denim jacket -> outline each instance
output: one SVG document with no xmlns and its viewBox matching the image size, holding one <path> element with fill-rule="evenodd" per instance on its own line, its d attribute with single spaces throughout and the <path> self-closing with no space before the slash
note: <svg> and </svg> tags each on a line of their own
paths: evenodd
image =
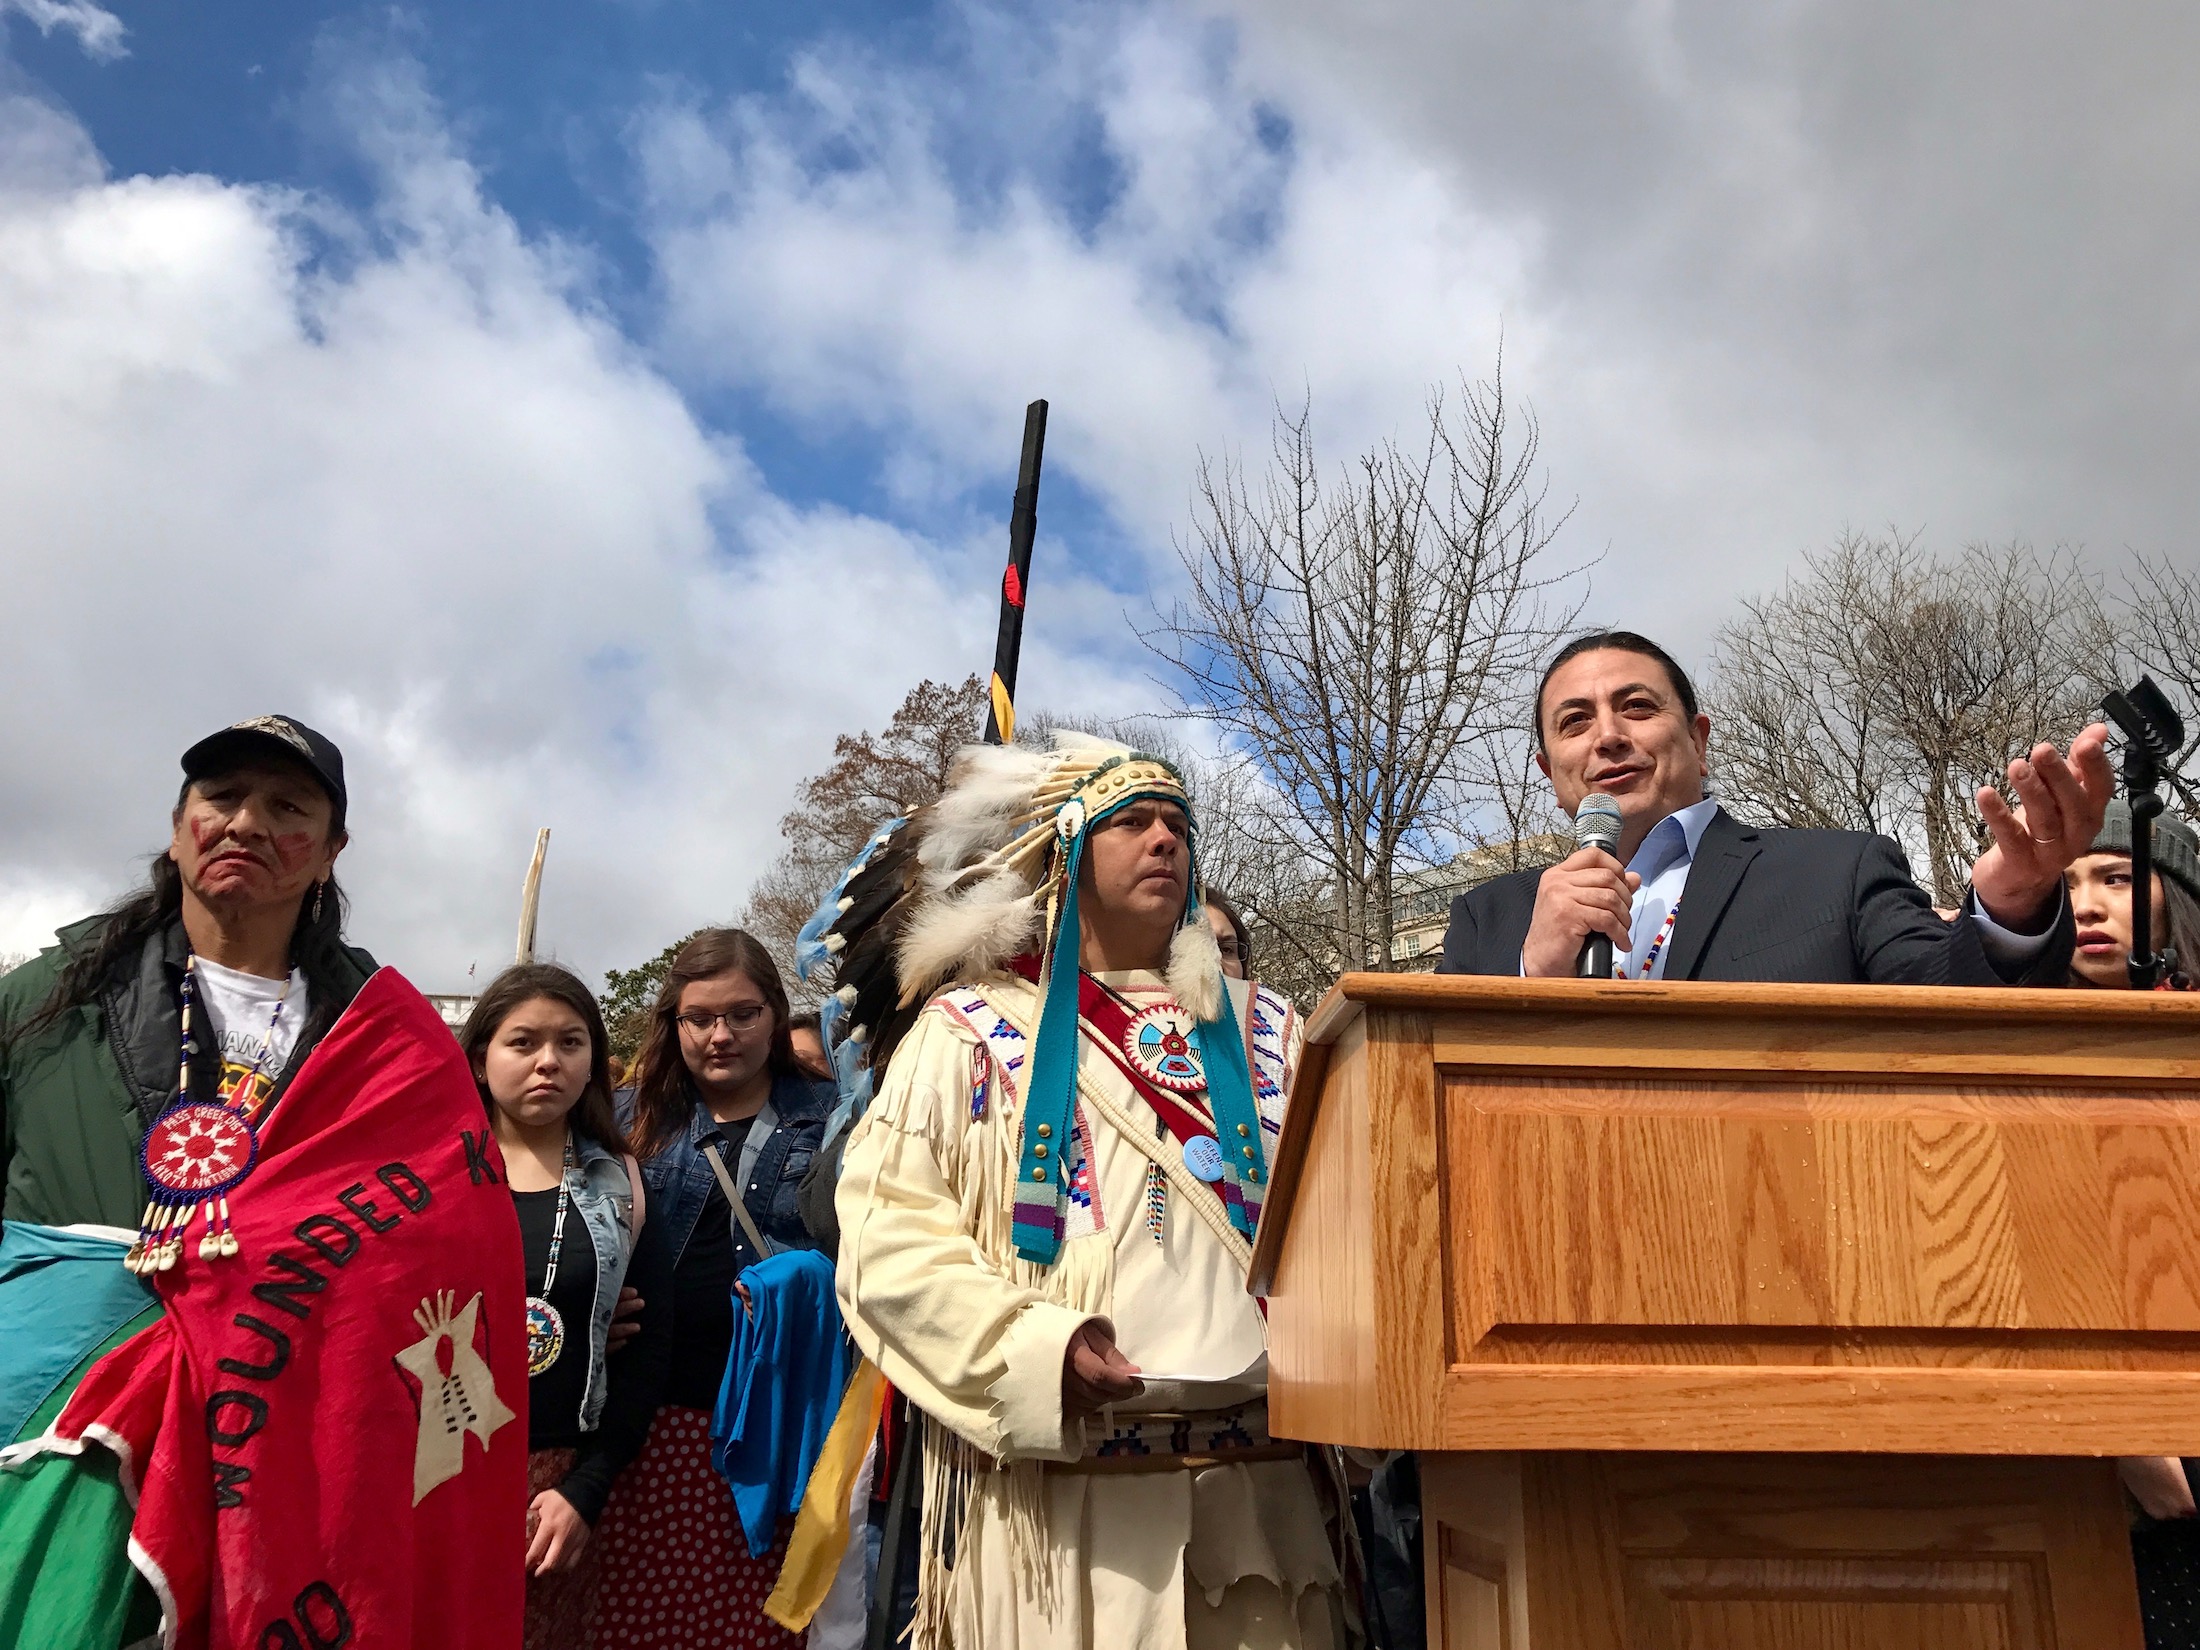
<svg viewBox="0 0 2200 1650">
<path fill-rule="evenodd" d="M 591 1311 L 588 1368 L 579 1420 L 581 1431 L 593 1431 L 601 1421 L 609 1386 L 606 1358 L 607 1335 L 616 1301 L 632 1255 L 634 1239 L 631 1223 L 632 1187 L 623 1161 L 586 1135 L 580 1135 L 578 1162 L 564 1174 L 565 1190 L 588 1231 L 596 1257 L 596 1288 Z"/>
<path fill-rule="evenodd" d="M 835 1097 L 833 1085 L 796 1072 L 776 1076 L 765 1108 L 751 1126 L 737 1161 L 727 1162 L 749 1214 L 774 1249 L 815 1247 L 802 1222 L 797 1193 L 818 1147 Z M 684 1253 L 716 1178 L 701 1143 L 719 1127 L 698 1096 L 692 1103 L 688 1128 L 642 1165 L 651 1222 L 662 1222 L 667 1249 L 675 1261 Z M 736 1223 L 733 1233 L 737 1268 L 762 1259 Z M 622 1095 L 623 1116 L 631 1095 Z"/>
</svg>

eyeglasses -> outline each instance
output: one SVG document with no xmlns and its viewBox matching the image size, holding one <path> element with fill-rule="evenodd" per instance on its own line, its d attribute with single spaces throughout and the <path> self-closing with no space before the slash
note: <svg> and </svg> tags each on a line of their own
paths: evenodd
<svg viewBox="0 0 2200 1650">
<path fill-rule="evenodd" d="M 708 1037 L 721 1021 L 732 1031 L 744 1032 L 752 1028 L 769 1011 L 766 1004 L 746 1004 L 737 1006 L 722 1013 L 706 1013 L 699 1011 L 687 1011 L 676 1016 L 678 1023 L 688 1031 L 699 1037 Z"/>
</svg>

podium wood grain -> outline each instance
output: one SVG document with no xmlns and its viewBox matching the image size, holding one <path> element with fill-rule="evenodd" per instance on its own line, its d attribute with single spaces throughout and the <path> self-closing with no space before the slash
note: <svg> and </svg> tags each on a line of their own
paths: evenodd
<svg viewBox="0 0 2200 1650">
<path fill-rule="evenodd" d="M 2138 1644 L 2118 1490 L 2105 1455 L 2200 1452 L 2200 1003 L 2165 995 L 1533 981 L 1349 975 L 1317 1011 L 1255 1252 L 1254 1285 L 1270 1296 L 1271 1426 L 1282 1436 L 1425 1452 L 1432 1622 L 1453 1646 Z"/>
<path fill-rule="evenodd" d="M 1870 1456 L 1590 1455 L 1555 1453 L 1434 1456 L 1424 1464 L 1424 1530 L 1429 1533 L 1429 1642 L 1455 1650 L 1945 1650 L 1999 1646 L 2012 1650 L 2142 1650 L 2119 1492 L 2107 1461 L 1910 1457 L 1894 1472 Z"/>
<path fill-rule="evenodd" d="M 2164 996 L 1847 987 L 1645 985 L 1348 975 L 1309 1023 L 1332 1057 L 1294 1096 L 1254 1266 L 1270 1297 L 1272 1420 L 1296 1434 L 1374 1447 L 1476 1449 L 1498 1428 L 1508 1448 L 1812 1450 L 2006 1453 L 2171 1453 L 2200 1441 L 2200 1004 Z"/>
</svg>

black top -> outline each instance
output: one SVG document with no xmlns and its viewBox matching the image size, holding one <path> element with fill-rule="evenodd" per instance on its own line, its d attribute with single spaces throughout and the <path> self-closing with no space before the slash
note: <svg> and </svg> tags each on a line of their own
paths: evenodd
<svg viewBox="0 0 2200 1650">
<path fill-rule="evenodd" d="M 731 1289 L 738 1272 L 732 1232 L 732 1211 L 714 1174 L 705 1201 L 673 1272 L 674 1321 L 677 1328 L 664 1400 L 668 1404 L 712 1411 L 717 1403 L 731 1350 L 734 1303 Z M 716 1139 L 730 1175 L 738 1173 L 740 1153 L 754 1118 L 719 1124 L 705 1142 Z"/>
<path fill-rule="evenodd" d="M 2139 1510 L 2133 1516 L 2132 1549 L 2147 1650 L 2174 1650 L 2200 1643 L 2200 1517 L 2156 1520 Z M 2187 1458 L 2183 1463 L 2186 1479 L 2199 1492 L 2195 1469 L 2200 1462 Z"/>
<path fill-rule="evenodd" d="M 597 1264 L 588 1227 L 576 1208 L 567 1209 L 556 1278 L 547 1298 L 542 1292 L 562 1189 L 512 1192 L 523 1241 L 527 1292 L 530 1298 L 546 1298 L 564 1324 L 563 1347 L 547 1370 L 529 1377 L 529 1450 L 577 1446 L 582 1436 L 579 1418 L 586 1385 L 597 1280 Z"/>
<path fill-rule="evenodd" d="M 1670 940 L 1665 979 L 2045 987 L 2066 983 L 2076 931 L 2069 901 L 2063 898 L 2046 946 L 2012 976 L 2005 978 L 1986 954 L 1976 922 L 1968 914 L 1943 922 L 1912 877 L 1900 848 L 1889 838 L 1860 832 L 1747 826 L 1720 809 L 1704 828 Z M 1454 899 L 1438 973 L 1517 976 L 1541 871 L 1497 877 Z"/>
</svg>

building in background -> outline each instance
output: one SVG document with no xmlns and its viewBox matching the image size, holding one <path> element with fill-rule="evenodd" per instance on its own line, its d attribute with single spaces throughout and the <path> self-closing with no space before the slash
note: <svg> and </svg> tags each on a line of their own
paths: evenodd
<svg viewBox="0 0 2200 1650">
<path fill-rule="evenodd" d="M 1444 865 L 1415 872 L 1399 879 L 1391 952 L 1393 966 L 1400 971 L 1432 971 L 1439 959 L 1453 898 L 1497 876 L 1553 864 L 1575 850 L 1572 838 L 1556 832 L 1489 845 L 1460 854 Z"/>
<path fill-rule="evenodd" d="M 478 998 L 478 994 L 464 993 L 424 993 L 425 998 L 436 1010 L 446 1025 L 450 1027 L 455 1035 L 461 1032 Z"/>
</svg>

